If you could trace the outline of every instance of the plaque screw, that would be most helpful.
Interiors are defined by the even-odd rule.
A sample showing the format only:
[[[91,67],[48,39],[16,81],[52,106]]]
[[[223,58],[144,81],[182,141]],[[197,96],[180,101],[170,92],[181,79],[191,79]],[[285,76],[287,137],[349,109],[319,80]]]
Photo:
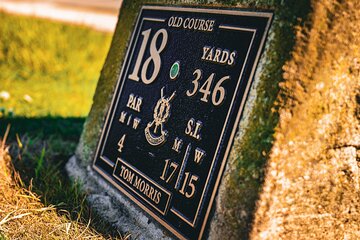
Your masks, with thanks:
[[[171,67],[170,72],[170,78],[171,80],[175,80],[179,75],[180,69],[180,63],[181,62],[177,61],[176,62],[175,61]]]

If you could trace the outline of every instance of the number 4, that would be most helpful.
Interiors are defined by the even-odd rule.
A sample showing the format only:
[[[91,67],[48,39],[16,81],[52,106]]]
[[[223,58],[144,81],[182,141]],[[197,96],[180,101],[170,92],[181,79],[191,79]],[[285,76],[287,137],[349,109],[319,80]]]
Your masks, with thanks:
[[[204,102],[208,102],[208,97],[210,94],[211,93],[210,90],[215,74],[216,73],[212,73],[202,86],[199,91],[199,92],[203,93],[203,97],[200,100]]]
[[[124,143],[126,135],[125,133],[121,138],[118,143],[118,148],[119,146],[118,151],[121,153],[124,146]]]

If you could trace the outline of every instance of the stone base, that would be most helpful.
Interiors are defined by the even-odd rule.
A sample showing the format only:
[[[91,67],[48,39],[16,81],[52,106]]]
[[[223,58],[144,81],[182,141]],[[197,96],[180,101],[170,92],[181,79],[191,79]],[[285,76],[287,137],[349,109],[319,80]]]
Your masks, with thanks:
[[[77,157],[71,157],[66,165],[66,170],[70,178],[80,183],[83,191],[87,193],[87,200],[96,213],[102,218],[123,234],[128,233],[135,239],[173,239],[173,237],[168,233],[162,230],[159,225],[141,211],[141,209],[130,203],[128,199],[120,194],[118,190],[109,184],[102,178],[89,166],[86,169],[80,166]]]
[[[116,189],[94,172],[91,167],[95,152],[103,127],[105,117],[110,105],[116,83],[119,78],[120,71],[133,27],[140,8],[144,4],[169,5],[173,6],[182,5],[197,7],[211,7],[265,9],[274,11],[275,15],[266,45],[255,74],[254,81],[244,108],[238,132],[234,140],[234,144],[227,162],[223,177],[208,220],[208,226],[203,238],[212,240],[223,239],[249,239],[257,200],[262,189],[263,182],[270,150],[272,146],[274,129],[277,125],[276,101],[279,90],[278,83],[283,80],[281,67],[289,60],[294,42],[295,26],[306,18],[311,9],[309,0],[301,1],[269,1],[261,0],[257,1],[247,0],[224,1],[216,0],[203,1],[197,0],[181,0],[177,1],[163,0],[124,0],[110,50],[100,76],[92,107],[84,127],[76,153],[77,158],[72,157],[67,165],[69,175],[83,184],[83,190],[88,192],[88,201],[101,217],[113,225],[123,233],[130,232],[135,239],[169,239],[174,238],[144,211],[131,202]]]

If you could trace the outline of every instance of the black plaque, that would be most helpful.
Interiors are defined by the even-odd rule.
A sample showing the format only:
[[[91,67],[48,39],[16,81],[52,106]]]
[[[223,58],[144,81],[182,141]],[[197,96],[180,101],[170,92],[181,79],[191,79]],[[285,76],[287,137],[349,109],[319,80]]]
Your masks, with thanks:
[[[241,114],[272,17],[273,13],[237,10],[151,6],[144,6],[139,15],[130,43],[97,149],[93,168],[128,197],[178,237],[188,239],[197,239],[202,237],[239,121]]]

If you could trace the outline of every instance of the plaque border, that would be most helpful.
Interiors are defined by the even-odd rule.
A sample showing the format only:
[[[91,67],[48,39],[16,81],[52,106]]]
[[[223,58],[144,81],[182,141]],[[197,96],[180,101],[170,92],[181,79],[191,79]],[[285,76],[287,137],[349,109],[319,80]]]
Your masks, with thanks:
[[[143,10],[173,11],[184,12],[204,12],[212,14],[232,15],[258,17],[263,17],[268,19],[264,32],[257,50],[252,68],[245,89],[243,97],[235,119],[234,126],[229,137],[224,155],[221,160],[221,164],[219,170],[204,218],[198,237],[200,240],[204,232],[208,219],[223,173],[235,134],[239,126],[238,126],[243,109],[248,96],[249,89],[252,84],[254,76],[265,41],[274,15],[271,10],[267,10],[259,12],[242,9],[237,10],[224,8],[210,8],[186,6],[170,7],[155,5],[143,5],[140,9],[129,41],[124,59],[121,63],[121,69],[113,94],[111,103],[107,111],[106,118],[103,125],[100,138],[98,142],[92,166],[92,168],[128,197],[148,214],[154,218],[164,226],[168,228],[173,234],[181,239],[187,239],[184,235],[164,220],[159,217],[146,206],[135,198],[130,193],[117,183],[95,164],[98,157],[114,169],[118,161],[114,164],[107,159],[103,154],[104,147],[106,143],[106,137],[104,141],[105,131],[107,137],[110,130],[109,119],[111,123],[114,119],[115,111],[111,111],[115,102],[121,95],[124,83],[124,71],[128,71],[130,64],[131,57],[135,50],[134,46],[136,45],[141,27],[144,20],[159,22],[165,22],[157,19],[143,17],[141,23],[140,21]],[[218,153],[219,145],[223,136],[225,128],[228,123],[229,115],[236,96],[237,90],[240,84],[243,73],[252,44],[256,34],[256,29],[244,28],[238,28],[235,30],[252,31],[253,34],[243,66],[239,76],[237,85],[225,120],[225,124],[221,133],[213,159],[196,213],[192,223],[188,220],[174,211],[173,208],[169,209],[186,223],[193,227],[195,226],[198,214],[201,207],[203,198],[208,186],[209,177],[211,174],[214,161]],[[223,28],[230,30],[234,30],[230,25]],[[136,36],[136,43],[132,42]],[[141,25],[138,29],[139,22]]]

